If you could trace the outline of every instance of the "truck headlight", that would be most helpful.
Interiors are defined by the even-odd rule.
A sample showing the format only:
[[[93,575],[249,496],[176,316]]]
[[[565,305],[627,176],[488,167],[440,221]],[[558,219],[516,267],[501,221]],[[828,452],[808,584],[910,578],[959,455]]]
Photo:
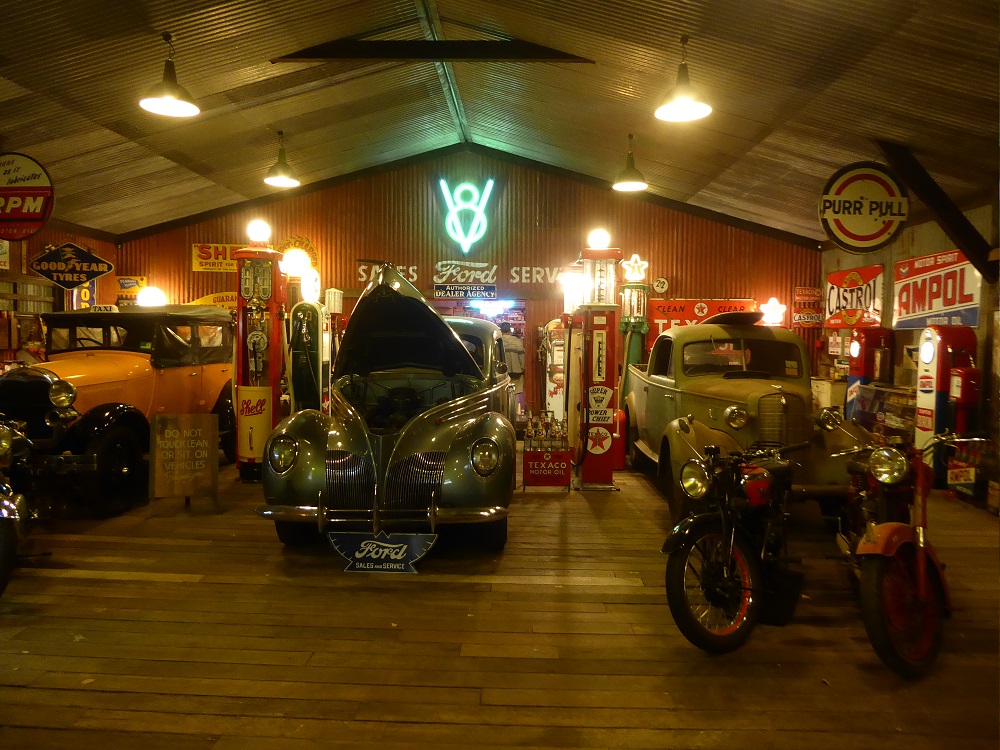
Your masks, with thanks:
[[[277,474],[283,474],[290,470],[295,463],[298,452],[298,441],[294,438],[288,435],[279,435],[272,440],[268,448],[268,461],[273,471]]]
[[[731,405],[724,410],[724,419],[727,425],[733,429],[741,429],[746,426],[749,420],[749,415],[748,411],[744,406],[738,405]]]
[[[869,469],[878,482],[891,485],[900,482],[908,473],[908,463],[906,458],[899,450],[889,447],[882,447],[872,452],[869,461]]]
[[[683,492],[688,496],[694,499],[700,499],[707,493],[710,485],[710,477],[707,468],[702,462],[693,459],[686,462],[682,467],[680,473],[680,485]]]
[[[482,438],[474,442],[471,448],[471,460],[474,470],[481,476],[486,477],[492,474],[498,466],[500,461],[500,449],[496,442],[491,439]]]
[[[75,401],[77,394],[75,386],[65,380],[57,379],[49,385],[49,398],[51,403],[58,407],[65,408],[71,406]]]

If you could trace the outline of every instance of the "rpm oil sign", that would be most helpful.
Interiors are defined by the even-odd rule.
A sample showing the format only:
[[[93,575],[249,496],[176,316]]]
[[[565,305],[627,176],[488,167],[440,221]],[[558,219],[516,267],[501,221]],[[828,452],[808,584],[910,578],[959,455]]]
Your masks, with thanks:
[[[33,235],[43,227],[52,212],[54,197],[52,183],[45,169],[31,157],[18,153],[2,153],[0,157],[0,240],[23,240]]]
[[[908,197],[905,189],[891,174],[885,166],[874,162],[858,162],[844,167],[835,173],[826,185],[819,203],[819,218],[826,233],[833,241],[847,250],[862,253],[873,251],[890,243],[904,226],[908,213]]]

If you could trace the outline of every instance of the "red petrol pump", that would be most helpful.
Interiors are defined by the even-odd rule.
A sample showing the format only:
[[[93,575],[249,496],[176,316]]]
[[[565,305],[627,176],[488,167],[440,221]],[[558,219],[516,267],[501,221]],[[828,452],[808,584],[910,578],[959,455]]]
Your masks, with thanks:
[[[918,362],[915,431],[915,447],[924,447],[934,434],[947,431],[952,425],[948,399],[951,386],[951,373],[954,368],[974,368],[977,343],[974,329],[964,326],[929,326],[922,331],[918,339]],[[945,459],[943,455],[936,455],[933,462],[936,487],[944,486],[946,476]]]
[[[260,479],[265,441],[282,416],[281,402],[284,371],[285,325],[287,298],[286,278],[279,265],[281,254],[267,248],[271,228],[264,222],[257,219],[248,226],[251,245],[234,253],[237,262],[238,284],[234,370],[234,406],[237,434],[237,466],[241,481],[255,481]]]
[[[613,481],[616,440],[623,439],[617,429],[616,410],[618,313],[616,268],[623,255],[620,249],[609,247],[610,237],[601,230],[590,234],[588,245],[581,254],[583,273],[583,302],[572,315],[570,334],[571,372],[567,375],[575,380],[568,382],[568,405],[570,433],[573,437],[574,461],[579,470],[577,489],[618,490]]]
[[[855,403],[861,386],[874,382],[892,383],[893,377],[893,335],[891,330],[881,327],[869,327],[855,328],[852,332],[849,347],[849,371],[847,383],[846,403],[844,413],[847,420],[852,417]]]

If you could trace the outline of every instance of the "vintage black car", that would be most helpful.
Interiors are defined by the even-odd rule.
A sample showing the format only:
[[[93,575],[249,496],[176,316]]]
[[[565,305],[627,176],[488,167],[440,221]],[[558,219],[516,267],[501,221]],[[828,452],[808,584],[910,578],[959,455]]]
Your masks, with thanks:
[[[479,524],[476,536],[491,549],[502,549],[507,539],[507,512],[515,486],[516,435],[511,419],[514,388],[505,366],[499,328],[490,321],[467,318],[442,318],[392,265],[384,264],[362,294],[348,324],[334,364],[331,417],[313,409],[296,412],[277,426],[266,444],[262,483],[267,504],[258,511],[275,522],[278,537],[290,547],[315,539],[321,531],[430,532],[442,524]]]

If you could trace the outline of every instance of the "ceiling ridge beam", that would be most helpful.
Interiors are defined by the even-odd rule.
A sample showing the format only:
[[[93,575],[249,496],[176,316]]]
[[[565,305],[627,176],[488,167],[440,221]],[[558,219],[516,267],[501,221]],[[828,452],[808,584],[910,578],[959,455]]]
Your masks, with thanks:
[[[350,38],[342,38],[310,47],[272,59],[271,63],[296,62],[324,62],[332,60],[357,59],[390,60],[417,62],[442,62],[453,61],[476,62],[493,62],[506,61],[529,62],[593,63],[595,61],[531,42],[515,39],[508,41],[484,40],[365,40]]]
[[[451,64],[447,62],[434,62],[435,66],[447,105],[453,121],[463,143],[468,143],[472,140],[463,101],[461,97]],[[440,41],[443,34],[435,0],[415,0],[416,8],[424,35],[431,41]]]

